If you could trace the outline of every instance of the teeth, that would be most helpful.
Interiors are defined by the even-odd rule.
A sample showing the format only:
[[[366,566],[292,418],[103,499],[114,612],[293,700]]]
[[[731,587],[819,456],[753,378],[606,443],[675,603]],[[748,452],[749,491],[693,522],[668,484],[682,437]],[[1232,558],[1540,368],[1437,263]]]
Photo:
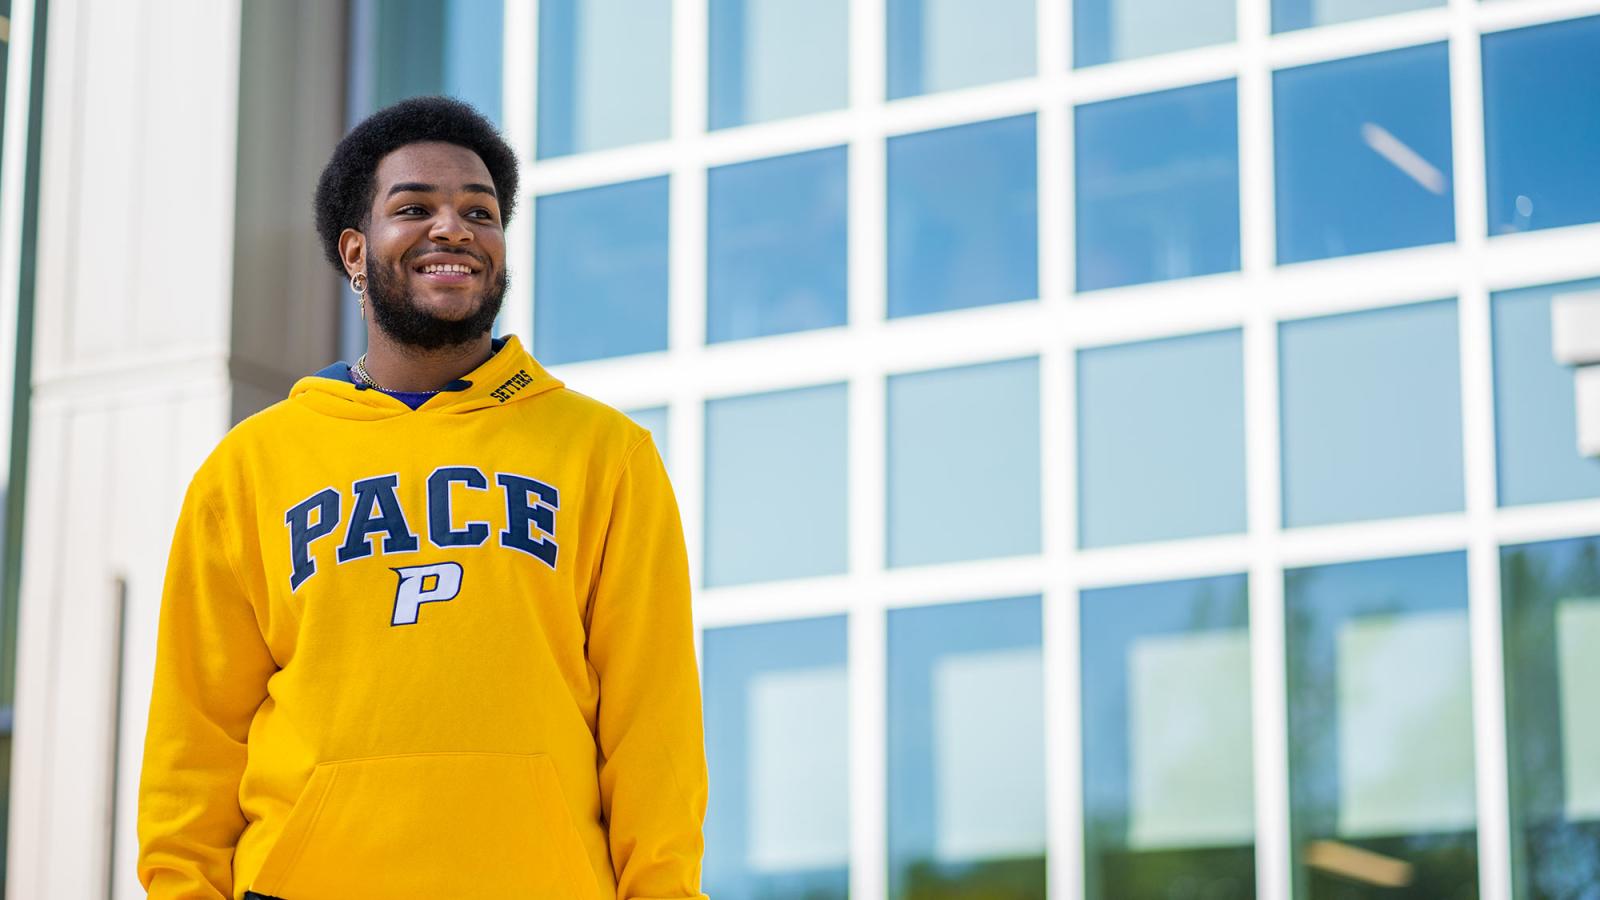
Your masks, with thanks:
[[[425,273],[442,273],[471,274],[470,268],[464,265],[448,264],[434,264],[425,266],[421,269]]]

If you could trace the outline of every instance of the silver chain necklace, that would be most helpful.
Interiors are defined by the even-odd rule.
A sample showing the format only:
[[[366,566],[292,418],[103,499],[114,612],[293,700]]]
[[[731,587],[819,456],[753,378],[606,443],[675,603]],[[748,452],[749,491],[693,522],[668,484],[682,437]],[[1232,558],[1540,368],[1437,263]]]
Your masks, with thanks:
[[[369,386],[387,393],[403,393],[429,395],[438,394],[441,389],[422,391],[393,391],[380,385],[373,380],[366,370],[365,363],[366,354],[362,353],[354,367],[355,374]]]

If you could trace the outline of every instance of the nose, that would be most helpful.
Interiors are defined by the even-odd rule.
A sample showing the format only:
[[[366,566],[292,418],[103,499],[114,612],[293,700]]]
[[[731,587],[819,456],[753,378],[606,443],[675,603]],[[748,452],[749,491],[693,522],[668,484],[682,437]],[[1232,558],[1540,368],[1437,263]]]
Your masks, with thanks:
[[[469,244],[473,239],[472,231],[463,218],[453,208],[443,207],[434,218],[429,231],[430,238],[439,244]]]

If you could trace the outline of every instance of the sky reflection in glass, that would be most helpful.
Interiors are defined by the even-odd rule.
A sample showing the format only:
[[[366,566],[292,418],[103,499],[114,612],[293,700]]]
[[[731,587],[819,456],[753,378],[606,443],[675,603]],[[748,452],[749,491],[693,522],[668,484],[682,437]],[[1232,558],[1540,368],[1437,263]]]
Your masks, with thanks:
[[[709,400],[705,409],[705,585],[718,586],[779,579],[845,573],[847,566],[847,389],[844,383]]]
[[[846,250],[847,232],[846,148],[838,147],[710,169],[708,173],[708,282],[707,343],[714,343],[846,324]]]
[[[1254,894],[1254,794],[1247,586],[1244,574],[1083,591],[1080,602],[1084,749],[1083,767],[1087,896],[1094,898],[1168,897],[1179,890],[1192,897],[1246,897]]]
[[[1413,10],[1446,5],[1446,0],[1272,0],[1273,32],[1281,32],[1366,18]]]
[[[718,129],[843,108],[848,105],[848,0],[710,0],[708,11],[710,31],[710,129]]]
[[[559,364],[666,349],[668,300],[668,177],[658,177],[537,198],[535,289],[535,356],[544,364]]]
[[[1074,66],[1082,67],[1234,41],[1236,14],[1234,0],[1187,0],[1178,4],[1165,0],[1074,0],[1072,23]]]
[[[890,100],[1031,76],[1035,73],[1035,0],[886,0],[887,32],[887,93]]]
[[[671,126],[670,114],[672,7],[670,0],[538,0],[538,157],[547,158],[668,138]]]
[[[1284,525],[1290,527],[1460,511],[1464,503],[1460,380],[1456,305],[1453,299],[1282,323],[1280,327],[1280,404]]]
[[[843,616],[706,630],[703,639],[706,746],[712,789],[706,815],[703,887],[709,895],[724,897],[791,897],[812,900],[844,900],[848,890],[849,839],[847,624]]]
[[[1081,291],[1237,270],[1240,263],[1237,105],[1235,83],[1230,80],[1080,106],[1076,110],[1077,289]]]
[[[1032,114],[891,138],[888,143],[888,314],[889,318],[1035,298],[1038,294],[1036,121]]]
[[[888,800],[889,896],[898,900],[923,897],[1043,897],[1045,867],[1044,696],[1040,598],[1030,597],[891,610],[888,614]]]
[[[375,110],[411,96],[444,94],[466,101],[498,124],[501,113],[503,3],[498,0],[382,0],[376,6],[377,36],[374,57],[377,68],[371,109]]]
[[[1490,235],[1600,221],[1600,118],[1595,112],[1595,98],[1600,96],[1600,16],[1484,35],[1482,42],[1486,154]]]
[[[1277,261],[1282,264],[1346,255],[1454,241],[1449,73],[1446,44],[1439,43],[1278,71],[1274,75],[1274,113],[1276,173]]]

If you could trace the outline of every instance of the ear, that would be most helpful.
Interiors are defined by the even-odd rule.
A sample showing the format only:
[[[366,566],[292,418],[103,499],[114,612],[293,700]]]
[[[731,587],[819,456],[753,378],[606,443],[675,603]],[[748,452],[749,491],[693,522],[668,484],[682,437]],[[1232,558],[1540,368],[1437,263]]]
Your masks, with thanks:
[[[366,247],[365,234],[353,228],[345,228],[339,236],[339,245],[340,255],[346,271],[347,277],[353,277],[356,273],[366,272]]]

